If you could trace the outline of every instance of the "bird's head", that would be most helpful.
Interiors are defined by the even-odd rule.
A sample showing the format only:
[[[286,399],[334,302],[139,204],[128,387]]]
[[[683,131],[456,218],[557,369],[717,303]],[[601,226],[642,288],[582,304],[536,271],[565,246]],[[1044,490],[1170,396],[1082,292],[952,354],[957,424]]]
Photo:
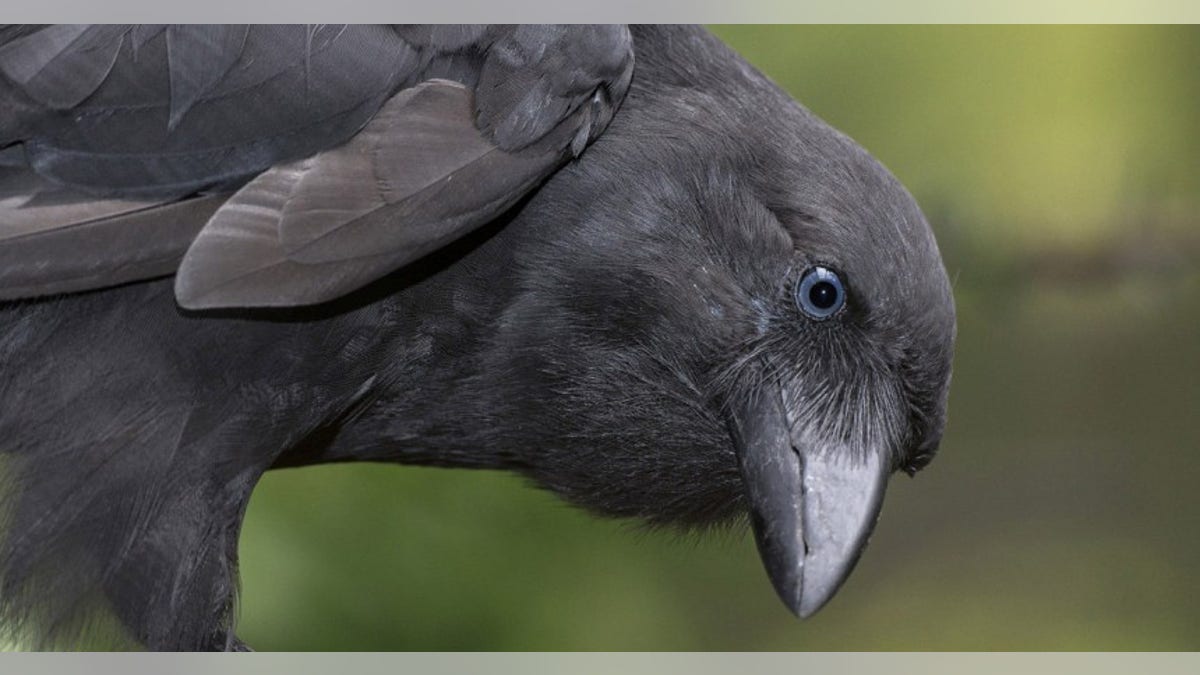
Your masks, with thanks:
[[[765,102],[744,100],[732,109],[727,98],[681,89],[651,96],[635,90],[607,133],[577,164],[562,171],[526,208],[537,229],[517,259],[522,289],[503,317],[486,368],[504,383],[488,413],[523,421],[511,434],[527,474],[568,499],[599,512],[660,523],[705,524],[748,512],[767,571],[790,610],[806,617],[828,601],[854,565],[878,516],[887,479],[897,471],[913,472],[931,459],[942,435],[956,324],[950,287],[932,232],[913,199],[892,175],[855,143],[772,89],[770,124],[751,112]]]

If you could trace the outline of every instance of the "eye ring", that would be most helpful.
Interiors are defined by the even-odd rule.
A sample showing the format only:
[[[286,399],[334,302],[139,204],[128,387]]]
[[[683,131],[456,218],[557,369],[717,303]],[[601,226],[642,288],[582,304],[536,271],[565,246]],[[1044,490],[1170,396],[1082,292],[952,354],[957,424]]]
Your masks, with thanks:
[[[795,300],[799,309],[810,318],[816,320],[825,320],[837,314],[845,305],[846,295],[844,284],[836,272],[825,266],[815,265],[805,271],[796,287]]]

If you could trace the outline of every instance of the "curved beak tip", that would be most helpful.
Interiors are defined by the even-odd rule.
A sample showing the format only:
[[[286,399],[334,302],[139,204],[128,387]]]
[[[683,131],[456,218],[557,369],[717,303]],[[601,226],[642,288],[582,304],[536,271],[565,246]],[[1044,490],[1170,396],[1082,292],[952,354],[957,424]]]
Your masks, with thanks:
[[[802,602],[799,608],[793,610],[793,612],[799,619],[807,619],[815,614],[820,609],[824,606],[825,602],[823,601],[819,603],[807,604]]]
[[[808,619],[828,604],[848,577],[859,557],[865,541],[851,550],[837,553],[808,551],[791,559],[798,560],[794,567],[786,572],[768,565],[768,573],[778,595],[788,609],[800,619]],[[776,560],[788,557],[775,555]]]
[[[794,443],[778,397],[767,397],[743,408],[738,418],[739,457],[756,541],[763,564],[780,599],[799,619],[809,618],[828,603],[853,569],[878,519],[889,474],[885,452],[870,450],[862,452],[840,447],[811,447]]]
[[[799,479],[785,490],[778,480],[760,482],[757,488],[750,490],[755,538],[763,564],[779,597],[792,613],[802,619],[812,616],[830,601],[854,568],[873,530],[881,508],[888,475],[882,455],[852,460],[830,459],[828,454],[807,454],[801,466],[794,467]],[[789,451],[799,464],[801,457]],[[763,490],[763,485],[772,485],[772,489]]]

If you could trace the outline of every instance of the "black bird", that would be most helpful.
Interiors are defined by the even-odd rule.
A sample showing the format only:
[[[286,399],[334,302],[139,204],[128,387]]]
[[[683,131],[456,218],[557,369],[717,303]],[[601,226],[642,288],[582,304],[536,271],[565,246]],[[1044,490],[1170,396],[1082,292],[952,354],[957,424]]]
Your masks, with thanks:
[[[233,631],[237,536],[249,495],[264,470],[345,460],[510,469],[597,514],[696,527],[748,513],[767,572],[784,603],[803,617],[823,606],[850,572],[875,522],[889,475],[927,464],[942,435],[954,337],[953,298],[932,232],[905,188],[859,146],[812,115],[706,31],[687,27],[55,26],[0,28],[0,334],[0,435],[6,518],[0,553],[0,623],[34,646],[67,646],[108,610],[131,638],[152,649],[241,649]]]

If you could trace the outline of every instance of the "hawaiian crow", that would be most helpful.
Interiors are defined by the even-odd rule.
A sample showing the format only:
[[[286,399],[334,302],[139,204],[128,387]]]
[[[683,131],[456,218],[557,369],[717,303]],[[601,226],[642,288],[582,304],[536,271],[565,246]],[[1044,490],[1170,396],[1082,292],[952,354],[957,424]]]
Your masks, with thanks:
[[[850,139],[823,123],[704,30],[692,27],[108,26],[0,27],[0,449],[5,519],[0,554],[0,623],[35,646],[69,645],[103,611],[116,615],[127,634],[151,649],[241,649],[233,631],[238,532],[250,493],[264,470],[352,460],[509,469],[598,514],[695,527],[748,513],[767,572],[785,605],[803,617],[823,606],[850,572],[877,518],[888,476],[928,463],[942,435],[954,337],[954,302],[933,235],[914,201],[896,179]]]

